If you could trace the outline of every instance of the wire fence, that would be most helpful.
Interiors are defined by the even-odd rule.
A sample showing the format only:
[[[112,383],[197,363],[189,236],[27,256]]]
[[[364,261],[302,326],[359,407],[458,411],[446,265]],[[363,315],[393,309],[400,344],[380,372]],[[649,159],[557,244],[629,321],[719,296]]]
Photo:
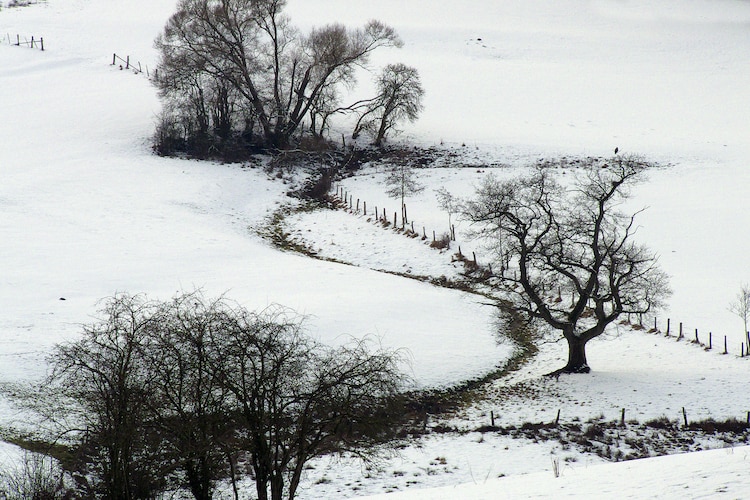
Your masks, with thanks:
[[[43,37],[37,37],[33,36],[29,39],[25,36],[19,35],[21,34],[16,34],[15,38],[12,38],[10,34],[6,32],[6,36],[0,40],[1,41],[13,46],[23,46],[31,48],[35,48],[39,49],[43,52],[45,50]]]
[[[738,358],[750,358],[750,332],[746,333],[745,340],[738,343],[736,339],[732,340],[726,335],[719,335],[712,332],[699,332],[698,328],[687,328],[683,322],[674,322],[668,317],[665,323],[655,316],[646,319],[643,314],[626,314],[618,324],[640,331],[652,334],[657,334],[701,348],[706,352],[713,352]],[[425,227],[415,228],[414,221],[409,221],[405,205],[400,212],[394,211],[392,217],[386,208],[368,204],[365,200],[355,197],[342,186],[338,186],[334,198],[334,204],[352,214],[372,217],[374,222],[386,228],[393,229],[411,238],[431,239],[430,247],[441,249],[448,248],[451,241],[455,241],[455,227],[451,227],[449,232],[428,231]],[[481,265],[477,260],[476,253],[472,252],[464,254],[459,245],[456,259],[463,262],[467,272],[485,278],[494,276],[491,264]],[[558,290],[558,296],[552,299],[557,301],[562,300]]]
[[[158,69],[154,69],[151,73],[147,65],[142,65],[140,61],[132,60],[129,55],[123,57],[113,52],[112,62],[111,66],[119,66],[119,70],[129,70],[138,74],[145,73],[148,78],[157,78],[158,74]]]
[[[662,331],[659,326],[658,317],[653,318],[654,325],[648,331],[649,333],[662,334],[666,337],[673,338],[677,341],[684,341],[699,347],[703,348],[706,352],[711,351],[717,352],[723,355],[732,355],[736,357],[743,358],[750,357],[750,353],[747,348],[749,344],[747,339],[750,339],[750,332],[746,332],[745,340],[738,343],[736,339],[730,341],[728,335],[715,335],[712,331],[700,333],[698,328],[687,329],[681,321],[676,324],[669,318],[661,325],[666,329]],[[642,321],[637,324],[643,328]]]

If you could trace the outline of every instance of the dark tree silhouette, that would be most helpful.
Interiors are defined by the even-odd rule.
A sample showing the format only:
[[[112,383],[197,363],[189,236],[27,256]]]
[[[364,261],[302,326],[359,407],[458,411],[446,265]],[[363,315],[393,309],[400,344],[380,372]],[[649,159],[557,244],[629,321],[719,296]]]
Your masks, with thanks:
[[[156,82],[167,104],[174,101],[187,102],[188,113],[180,112],[179,117],[204,134],[212,117],[217,131],[224,134],[233,126],[245,123],[247,135],[258,129],[261,143],[268,148],[286,148],[304,120],[314,114],[325,117],[336,98],[335,87],[340,84],[353,84],[355,68],[366,64],[372,51],[384,46],[400,46],[402,42],[393,29],[374,19],[359,29],[351,30],[338,23],[315,28],[306,36],[291,25],[289,18],[284,14],[285,0],[180,0],[176,12],[170,19],[156,42],[161,58]]]
[[[406,380],[400,370],[401,354],[384,349],[371,349],[368,340],[353,341],[338,348],[321,345],[304,334],[301,317],[286,309],[276,306],[257,314],[225,299],[207,300],[197,291],[164,302],[150,301],[141,296],[118,295],[105,301],[101,320],[85,328],[82,339],[57,346],[52,356],[51,393],[66,404],[56,409],[55,416],[77,439],[73,447],[83,455],[77,472],[83,497],[123,500],[154,498],[169,488],[182,487],[199,500],[211,499],[217,480],[229,478],[234,486],[235,499],[240,496],[236,486],[238,457],[251,465],[259,499],[294,499],[306,463],[316,456],[350,450],[367,457],[379,453],[374,445],[394,435],[395,404]]]
[[[388,133],[392,132],[400,122],[407,121],[412,122],[416,120],[423,108],[422,101],[424,92],[417,69],[403,64],[389,64],[380,73],[376,81],[378,92],[377,97],[364,103],[364,109],[361,113],[353,133],[353,138],[357,138],[362,131],[368,131],[373,137],[373,142],[376,146],[380,146]]]
[[[474,226],[474,235],[492,241],[500,262],[512,264],[499,280],[499,285],[513,296],[518,307],[532,318],[539,318],[561,333],[568,345],[568,362],[553,374],[590,372],[585,348],[588,341],[602,334],[607,326],[624,313],[644,314],[659,306],[670,293],[665,273],[659,269],[655,254],[633,240],[636,214],[622,213],[619,208],[629,194],[629,189],[642,175],[649,164],[639,158],[618,156],[606,162],[594,163],[570,186],[564,186],[553,178],[553,171],[539,168],[532,176],[504,181],[489,176],[479,187],[475,198],[462,204],[461,215]]]

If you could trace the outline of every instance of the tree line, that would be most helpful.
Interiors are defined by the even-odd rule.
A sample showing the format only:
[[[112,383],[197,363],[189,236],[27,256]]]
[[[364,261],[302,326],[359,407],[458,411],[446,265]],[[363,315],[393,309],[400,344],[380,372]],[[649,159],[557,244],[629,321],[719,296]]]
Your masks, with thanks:
[[[416,119],[422,108],[423,91],[417,70],[403,64],[388,64],[376,77],[376,96],[348,104],[342,104],[341,89],[354,87],[356,70],[367,65],[372,52],[381,47],[400,47],[403,43],[392,27],[373,19],[360,28],[350,30],[338,22],[314,29],[304,35],[284,12],[286,0],[182,0],[155,43],[160,55],[156,85],[163,103],[163,111],[156,129],[155,148],[161,154],[184,152],[197,156],[224,155],[244,155],[260,149],[284,149],[299,145],[308,139],[323,141],[333,114],[352,113],[357,116],[353,137],[369,132],[375,144],[380,144],[399,122]]]
[[[380,348],[372,349],[367,340],[355,340],[339,347],[324,346],[304,334],[302,318],[279,305],[254,313],[224,298],[208,300],[200,292],[190,292],[163,302],[148,300],[144,296],[118,295],[104,301],[100,320],[85,327],[81,339],[57,346],[51,356],[51,373],[46,385],[54,409],[52,417],[68,440],[71,452],[66,466],[76,480],[75,497],[127,500],[156,497],[161,492],[184,489],[197,499],[212,499],[219,480],[229,480],[236,498],[240,498],[236,480],[249,474],[254,478],[258,499],[294,499],[306,463],[317,456],[349,450],[366,457],[393,435],[400,411],[394,406],[406,380],[399,367],[402,360],[398,352]]]

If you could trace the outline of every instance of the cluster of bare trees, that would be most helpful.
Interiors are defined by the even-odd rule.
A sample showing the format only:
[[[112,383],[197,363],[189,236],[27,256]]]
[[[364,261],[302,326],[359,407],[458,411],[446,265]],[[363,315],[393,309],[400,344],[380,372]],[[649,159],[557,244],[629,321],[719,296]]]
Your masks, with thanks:
[[[366,341],[358,341],[336,348],[322,346],[304,335],[300,318],[290,311],[277,306],[256,314],[224,299],[207,300],[199,293],[187,293],[166,302],[150,301],[141,296],[118,295],[104,302],[101,321],[85,327],[82,339],[58,346],[54,351],[49,385],[64,403],[58,406],[56,418],[74,439],[77,459],[75,476],[83,497],[119,499],[153,498],[161,491],[183,488],[197,499],[211,499],[218,480],[230,480],[237,498],[236,480],[249,473],[255,480],[258,499],[294,498],[306,463],[315,456],[350,449],[365,455],[393,432],[393,401],[404,383],[398,353],[381,349],[372,350]]]
[[[515,300],[516,307],[532,318],[540,319],[562,335],[568,345],[568,360],[565,366],[552,374],[589,372],[585,348],[588,341],[602,334],[607,326],[623,314],[644,314],[660,306],[670,293],[667,276],[658,266],[657,256],[645,246],[634,241],[636,213],[627,213],[620,210],[631,189],[651,164],[636,156],[616,156],[606,161],[595,162],[584,169],[572,183],[562,184],[550,169],[540,168],[531,175],[503,181],[489,175],[479,187],[475,197],[460,204],[459,215],[473,225],[475,237],[487,240],[495,253],[500,274],[497,284]]]
[[[378,97],[346,106],[341,104],[341,88],[354,85],[356,68],[365,66],[372,52],[381,47],[399,47],[403,43],[391,27],[375,20],[358,29],[348,29],[340,24],[330,24],[302,34],[284,13],[286,0],[182,0],[155,43],[161,57],[156,83],[164,104],[164,111],[157,129],[156,147],[162,154],[181,149],[197,154],[206,154],[213,148],[225,148],[229,145],[281,149],[289,147],[305,133],[319,138],[325,133],[331,116],[337,113],[352,112],[363,113],[355,132],[370,131],[378,145],[400,120],[415,120],[421,108],[422,89],[416,69],[400,64],[387,66],[378,78]]]

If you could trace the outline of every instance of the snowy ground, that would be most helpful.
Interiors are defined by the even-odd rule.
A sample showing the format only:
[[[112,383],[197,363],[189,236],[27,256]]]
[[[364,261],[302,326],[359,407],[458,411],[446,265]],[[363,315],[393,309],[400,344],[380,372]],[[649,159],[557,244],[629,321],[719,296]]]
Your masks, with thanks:
[[[489,389],[487,397],[444,423],[468,429],[486,422],[491,410],[502,425],[551,420],[559,409],[563,419],[616,418],[625,407],[629,418],[679,417],[684,406],[691,418],[743,417],[750,408],[746,392],[748,361],[738,359],[742,323],[726,309],[743,282],[749,282],[747,189],[750,184],[747,118],[750,114],[750,3],[736,0],[599,1],[471,2],[384,0],[355,6],[345,0],[289,0],[289,15],[303,27],[335,20],[356,26],[372,16],[394,25],[406,42],[402,51],[384,51],[373,63],[401,61],[419,68],[427,94],[424,116],[403,137],[424,146],[448,147],[468,168],[436,168],[422,174],[427,190],[407,203],[417,231],[447,231],[448,215],[436,209],[434,190],[440,187],[465,195],[486,171],[515,176],[529,163],[546,156],[608,156],[614,147],[668,164],[637,190],[634,206],[647,206],[637,235],[658,252],[676,293],[658,323],[683,323],[689,339],[698,327],[703,342],[729,335],[732,356],[626,328],[590,345],[591,376],[542,380],[539,375],[562,363],[562,345],[546,344],[531,364]],[[285,186],[256,168],[156,158],[148,148],[159,103],[146,77],[110,66],[113,52],[152,67],[157,60],[151,42],[175,6],[174,0],[51,0],[33,7],[0,10],[0,224],[0,384],[37,379],[45,373],[45,355],[54,343],[74,337],[96,311],[96,300],[122,290],[162,298],[198,286],[208,294],[224,293],[253,309],[277,302],[309,315],[309,332],[333,343],[347,335],[376,335],[386,344],[410,349],[413,373],[421,385],[445,385],[487,371],[511,354],[508,343],[495,343],[494,309],[465,294],[369,269],[438,276],[457,272],[449,253],[430,249],[421,241],[390,233],[355,214],[322,212],[290,219],[300,237],[324,254],[357,266],[324,262],[277,251],[253,232],[284,199]],[[355,463],[317,461],[301,497],[337,498],[417,487],[448,486],[413,498],[525,496],[629,496],[739,497],[747,489],[745,448],[600,467],[601,459],[560,449],[553,444],[471,433],[463,435],[430,435],[371,471]],[[341,183],[354,196],[392,212],[398,204],[384,195],[382,171],[375,167]],[[45,38],[45,52],[7,45],[17,34]],[[25,417],[2,399],[0,425],[19,424]],[[0,460],[18,460],[18,450],[2,445]],[[551,473],[554,456],[564,462],[561,479]],[[510,383],[526,389],[534,398],[506,390]],[[483,250],[461,241],[463,253]]]

